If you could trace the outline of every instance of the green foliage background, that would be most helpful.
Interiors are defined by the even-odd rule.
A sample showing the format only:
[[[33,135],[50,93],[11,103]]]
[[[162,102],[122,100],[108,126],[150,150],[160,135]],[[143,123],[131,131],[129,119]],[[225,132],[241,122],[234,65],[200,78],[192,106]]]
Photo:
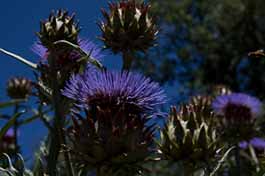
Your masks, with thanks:
[[[135,68],[140,67],[150,76],[163,83],[168,83],[178,81],[192,90],[206,90],[214,85],[219,84],[226,85],[235,91],[246,91],[263,98],[265,94],[264,90],[265,86],[264,73],[265,60],[258,58],[249,58],[248,53],[263,48],[265,43],[265,10],[265,2],[261,0],[196,0],[151,0],[153,13],[160,25],[160,38],[159,45],[156,49],[151,51],[144,56],[145,59],[139,58],[135,64]]]

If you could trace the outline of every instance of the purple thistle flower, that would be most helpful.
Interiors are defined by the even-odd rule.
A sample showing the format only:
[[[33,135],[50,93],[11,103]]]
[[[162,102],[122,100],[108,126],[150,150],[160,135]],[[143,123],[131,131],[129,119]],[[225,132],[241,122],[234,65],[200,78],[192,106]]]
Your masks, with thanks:
[[[80,39],[79,38],[78,43],[81,49],[89,54],[91,54],[92,57],[98,60],[101,60],[104,56],[101,52],[101,50],[97,45],[90,41],[88,40]],[[41,60],[42,62],[46,60],[48,57],[49,52],[48,49],[39,42],[35,42],[32,47],[31,50],[39,56],[42,60]],[[78,54],[79,53],[73,52],[71,54],[71,58],[68,59],[79,59]]]
[[[254,148],[258,150],[264,150],[265,148],[265,139],[256,137],[254,138],[252,138],[249,142],[243,141],[239,143],[239,147],[243,149],[248,149],[246,148],[250,145]]]
[[[31,48],[32,51],[36,54],[42,59],[45,59],[46,60],[48,56],[48,49],[46,48],[42,45],[40,44],[42,43],[36,42],[35,42]]]
[[[265,140],[261,138],[256,138],[258,137],[254,138],[250,140],[250,144],[255,148],[261,150],[265,149]]]
[[[110,109],[123,108],[127,112],[135,114],[154,111],[154,107],[161,104],[165,103],[165,98],[164,91],[160,87],[158,83],[153,82],[148,78],[136,73],[128,72],[118,72],[100,71],[93,69],[87,69],[83,75],[78,74],[71,77],[69,82],[63,91],[63,95],[76,101],[79,106],[87,108],[96,107],[101,109],[110,108]]]
[[[233,94],[219,96],[213,101],[212,106],[216,114],[219,115],[224,116],[227,120],[231,120],[235,119],[240,120],[252,120],[254,119],[262,113],[262,103],[257,98],[241,93],[231,93]]]
[[[102,53],[102,51],[97,45],[90,41],[89,40],[79,39],[79,41],[78,42],[82,50],[88,53],[89,55],[90,53],[92,57],[98,60],[100,60],[105,56]]]

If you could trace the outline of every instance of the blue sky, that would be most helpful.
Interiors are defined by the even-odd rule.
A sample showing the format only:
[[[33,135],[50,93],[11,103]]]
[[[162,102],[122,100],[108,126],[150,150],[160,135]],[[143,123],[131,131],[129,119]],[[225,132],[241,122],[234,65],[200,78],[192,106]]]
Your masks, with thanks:
[[[6,0],[1,2],[0,11],[0,19],[1,23],[0,30],[0,47],[9,50],[22,56],[34,62],[38,62],[38,57],[29,49],[37,38],[35,33],[39,31],[39,23],[41,19],[46,19],[48,16],[51,10],[56,10],[61,8],[66,9],[70,12],[76,12],[76,17],[80,22],[80,26],[82,27],[81,36],[83,38],[87,38],[99,44],[103,44],[96,39],[100,32],[96,23],[101,18],[100,8],[107,6],[107,0],[28,0],[24,1],[20,0]],[[6,100],[5,85],[8,78],[19,75],[33,78],[32,70],[31,70],[26,66],[18,62],[11,58],[0,53],[0,60],[1,62],[0,67],[1,71],[0,78],[0,102]],[[40,122],[35,122],[30,125],[23,126],[20,133],[20,143],[23,147],[23,153],[26,158],[30,157],[31,152],[37,149],[39,141],[43,138],[45,131]],[[103,63],[109,67],[116,69],[120,67],[120,58],[117,56],[107,55],[110,53],[106,53]]]

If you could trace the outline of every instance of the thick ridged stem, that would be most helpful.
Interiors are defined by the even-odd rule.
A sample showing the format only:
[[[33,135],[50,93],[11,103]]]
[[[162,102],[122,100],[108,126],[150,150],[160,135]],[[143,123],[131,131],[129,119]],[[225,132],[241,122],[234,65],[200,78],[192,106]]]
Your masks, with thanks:
[[[65,137],[63,131],[64,124],[65,120],[64,115],[65,117],[63,110],[61,106],[61,98],[60,89],[58,83],[58,74],[56,69],[55,68],[56,56],[55,52],[51,52],[51,53],[48,59],[49,61],[51,71],[52,83],[52,91],[53,91],[52,95],[53,105],[55,113],[55,115],[53,125],[53,130],[50,134],[51,138],[51,142],[49,150],[48,163],[48,171],[49,175],[54,176],[56,176],[56,167],[59,154],[62,145],[65,145]],[[66,162],[66,167],[68,170],[68,174],[69,176],[73,176],[73,170],[72,166],[70,162],[70,158],[69,153],[65,152],[64,155]]]
[[[53,57],[51,53],[48,59],[51,69],[52,85],[52,98],[54,110],[54,116],[53,127],[53,131],[50,131],[50,140],[49,153],[47,167],[48,165],[48,174],[52,176],[56,176],[56,166],[59,153],[60,149],[61,143],[59,135],[60,131],[60,127],[61,115],[59,109],[60,109],[59,106],[61,106],[57,103],[59,100],[57,93],[58,94],[57,76],[57,72],[53,68],[55,63],[54,62],[54,55]]]

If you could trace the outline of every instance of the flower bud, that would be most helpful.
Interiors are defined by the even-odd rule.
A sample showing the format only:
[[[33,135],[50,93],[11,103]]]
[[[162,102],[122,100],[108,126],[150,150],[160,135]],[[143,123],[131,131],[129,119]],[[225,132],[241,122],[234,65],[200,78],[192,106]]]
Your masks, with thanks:
[[[216,136],[215,129],[213,129],[213,126],[207,124],[207,121],[203,121],[203,119],[211,119],[214,115],[209,111],[202,114],[199,109],[195,108],[197,105],[193,103],[189,104],[181,107],[179,111],[177,111],[176,107],[172,107],[168,122],[164,128],[161,132],[161,141],[159,145],[159,151],[165,159],[176,161],[182,161],[186,164],[193,164],[195,165],[203,162],[211,160],[214,156],[217,148],[216,143]]]
[[[103,17],[105,18],[105,21],[101,22],[100,26],[102,33],[101,40],[105,43],[105,47],[111,49],[115,53],[133,51],[146,51],[149,47],[153,46],[157,35],[158,31],[152,19],[149,14],[150,9],[150,5],[146,5],[145,3],[140,3],[133,0],[126,0],[121,2],[113,3],[109,3],[109,14],[104,10],[102,10]]]
[[[10,98],[15,99],[24,99],[28,97],[31,93],[32,89],[32,84],[30,80],[26,78],[19,77],[16,77],[9,79],[7,83],[7,93]]]
[[[44,46],[49,49],[53,44],[55,42],[61,40],[66,40],[74,44],[77,44],[78,40],[78,34],[80,30],[78,26],[74,21],[74,15],[70,16],[69,16],[67,11],[60,10],[56,13],[52,12],[49,17],[46,21],[42,22],[40,26],[41,28],[39,33],[37,33],[42,44]]]

